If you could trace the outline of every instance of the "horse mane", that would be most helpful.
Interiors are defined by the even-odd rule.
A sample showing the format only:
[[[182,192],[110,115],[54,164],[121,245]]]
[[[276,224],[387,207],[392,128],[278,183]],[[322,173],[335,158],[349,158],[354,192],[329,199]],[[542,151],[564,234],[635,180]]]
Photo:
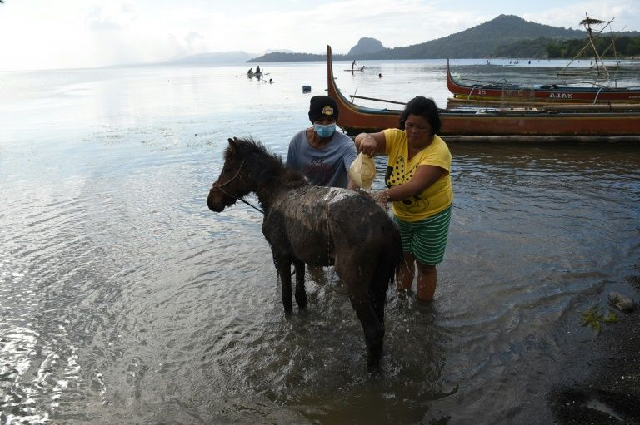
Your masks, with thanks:
[[[241,139],[236,138],[228,140],[233,140],[234,146],[230,145],[225,152],[224,156],[226,161],[230,156],[237,156],[242,159],[252,179],[256,182],[258,186],[281,185],[288,188],[293,188],[308,184],[306,179],[303,174],[298,171],[286,167],[281,156],[271,153],[262,143],[251,138]]]

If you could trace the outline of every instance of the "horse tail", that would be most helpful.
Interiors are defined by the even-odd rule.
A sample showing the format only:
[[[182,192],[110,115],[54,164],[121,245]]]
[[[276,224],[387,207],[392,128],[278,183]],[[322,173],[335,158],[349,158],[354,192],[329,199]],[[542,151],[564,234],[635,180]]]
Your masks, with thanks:
[[[380,251],[376,269],[371,284],[371,295],[373,307],[379,320],[382,325],[384,324],[384,309],[386,301],[386,296],[389,284],[393,284],[396,270],[402,260],[402,244],[399,229],[390,219],[387,225],[386,223],[381,229],[384,235],[385,244]]]

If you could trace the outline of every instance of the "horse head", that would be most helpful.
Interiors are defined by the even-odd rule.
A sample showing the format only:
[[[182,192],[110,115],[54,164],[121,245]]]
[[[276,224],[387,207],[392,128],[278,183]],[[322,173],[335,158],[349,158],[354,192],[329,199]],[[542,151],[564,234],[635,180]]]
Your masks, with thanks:
[[[236,201],[255,190],[255,184],[251,178],[249,166],[246,161],[242,147],[245,142],[234,137],[228,139],[229,145],[224,154],[225,159],[221,173],[218,178],[213,184],[207,199],[207,205],[212,211],[221,212],[228,206],[234,205]]]

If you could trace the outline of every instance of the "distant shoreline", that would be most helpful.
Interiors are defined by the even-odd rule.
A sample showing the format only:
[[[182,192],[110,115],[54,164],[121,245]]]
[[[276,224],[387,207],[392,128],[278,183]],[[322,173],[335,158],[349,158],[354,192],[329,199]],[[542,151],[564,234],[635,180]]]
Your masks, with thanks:
[[[569,61],[573,60],[588,61],[594,59],[590,57],[579,58],[555,57],[523,57],[502,56],[498,57],[438,57],[416,58],[378,58],[356,59],[359,61],[396,61],[419,60],[444,60],[448,59],[463,60],[470,60],[474,59],[481,60],[508,60],[512,59],[519,60],[562,60]],[[286,62],[296,63],[311,62],[326,62],[326,55],[317,55],[317,58],[309,59],[274,59],[265,57],[253,58],[244,63],[253,63]],[[601,60],[609,62],[614,61],[635,61],[640,60],[640,56],[621,56],[616,58],[612,57],[601,57]],[[346,57],[346,55],[333,55],[333,62],[351,62],[353,59]]]

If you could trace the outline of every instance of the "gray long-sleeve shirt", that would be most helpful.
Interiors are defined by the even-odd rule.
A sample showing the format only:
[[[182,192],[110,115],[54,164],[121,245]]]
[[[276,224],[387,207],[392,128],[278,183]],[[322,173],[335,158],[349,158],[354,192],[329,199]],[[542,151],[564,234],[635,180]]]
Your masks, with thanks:
[[[288,167],[301,171],[312,184],[316,185],[346,188],[348,183],[348,170],[358,154],[353,140],[341,132],[334,132],[331,141],[321,149],[317,149],[309,144],[306,134],[306,129],[297,133],[292,139],[289,146],[286,163]]]

